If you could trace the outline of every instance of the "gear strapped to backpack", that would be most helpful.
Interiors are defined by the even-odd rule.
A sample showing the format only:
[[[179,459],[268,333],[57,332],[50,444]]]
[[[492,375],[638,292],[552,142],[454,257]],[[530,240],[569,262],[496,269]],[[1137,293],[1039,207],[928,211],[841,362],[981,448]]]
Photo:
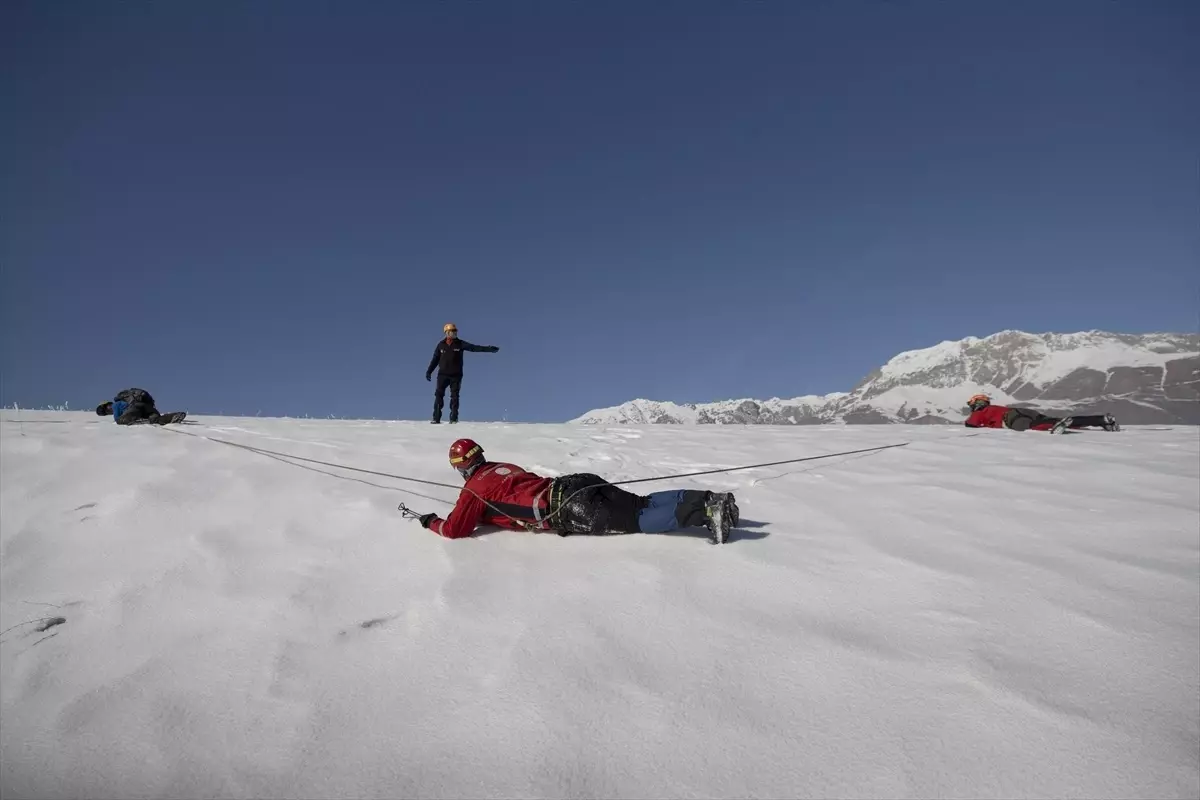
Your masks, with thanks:
[[[1011,407],[1004,413],[1003,422],[1005,427],[1015,431],[1025,431],[1037,424],[1054,420],[1040,413],[1028,409]]]

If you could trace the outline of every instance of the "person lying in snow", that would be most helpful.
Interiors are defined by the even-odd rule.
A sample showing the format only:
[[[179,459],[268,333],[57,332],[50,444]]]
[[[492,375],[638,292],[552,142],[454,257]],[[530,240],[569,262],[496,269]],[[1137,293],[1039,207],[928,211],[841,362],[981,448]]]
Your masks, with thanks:
[[[992,405],[989,396],[985,394],[976,394],[971,397],[967,404],[972,412],[964,422],[965,427],[980,428],[1006,428],[1017,431],[1033,430],[1042,431],[1049,431],[1053,434],[1059,434],[1068,429],[1091,427],[1100,427],[1107,431],[1119,431],[1120,428],[1112,414],[1075,416],[1061,418],[1048,416],[1029,409]]]
[[[130,388],[117,393],[113,400],[99,405],[96,409],[97,416],[112,415],[117,425],[154,424],[163,425],[181,422],[186,418],[186,412],[174,412],[167,414],[160,414],[156,409],[154,400],[150,393],[140,388]]]
[[[708,528],[712,544],[726,543],[730,529],[739,523],[739,511],[733,494],[696,490],[668,490],[644,496],[628,492],[591,473],[568,474],[555,478],[545,478],[511,463],[486,461],[482,447],[470,439],[458,439],[450,446],[449,461],[467,482],[447,520],[431,513],[418,516],[421,526],[448,539],[469,537],[479,524],[490,524],[517,530],[555,531],[562,535],[601,535],[615,533],[661,533],[689,527]]]

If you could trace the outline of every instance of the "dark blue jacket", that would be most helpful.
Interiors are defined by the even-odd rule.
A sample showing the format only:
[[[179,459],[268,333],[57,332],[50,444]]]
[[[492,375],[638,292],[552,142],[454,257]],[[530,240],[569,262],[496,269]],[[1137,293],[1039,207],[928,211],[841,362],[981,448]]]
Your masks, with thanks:
[[[131,388],[119,392],[113,399],[113,418],[116,423],[122,425],[134,424],[158,415],[154,399],[147,391],[138,388]]]

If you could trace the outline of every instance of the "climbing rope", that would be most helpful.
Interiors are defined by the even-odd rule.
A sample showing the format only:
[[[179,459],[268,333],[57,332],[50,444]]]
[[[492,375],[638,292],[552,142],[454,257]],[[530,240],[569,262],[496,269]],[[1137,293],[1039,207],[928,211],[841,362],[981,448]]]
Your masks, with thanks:
[[[624,480],[611,482],[615,485],[624,485],[668,479],[691,477],[714,474],[750,469],[756,469],[798,463],[826,458],[878,451],[906,446],[911,442],[901,442],[892,444],[835,453],[749,465],[677,474],[666,476]]]
[[[341,464],[284,453],[215,437],[198,434],[176,429],[169,426],[157,426],[160,430],[207,440],[267,456],[281,457],[297,461],[336,468],[359,473],[451,489],[457,491],[463,489],[447,483],[415,478],[378,471],[364,469]],[[396,487],[380,487],[393,489],[397,491],[405,491]]]
[[[273,458],[277,460],[287,459],[381,477],[468,492],[498,515],[506,518],[530,532],[545,532],[530,523],[516,518],[500,509],[468,487],[366,469],[284,453],[211,436],[202,435],[166,426],[155,426],[165,431],[211,441]],[[755,464],[660,476],[608,482],[611,485],[626,485],[770,467],[885,450],[907,446],[910,441],[840,452]],[[544,525],[561,512],[576,495],[594,486],[585,486],[570,494],[541,520]],[[415,516],[413,512],[401,503],[399,510],[407,516]],[[408,491],[397,487],[377,487],[404,492]],[[426,498],[450,505],[455,504],[436,498]]]

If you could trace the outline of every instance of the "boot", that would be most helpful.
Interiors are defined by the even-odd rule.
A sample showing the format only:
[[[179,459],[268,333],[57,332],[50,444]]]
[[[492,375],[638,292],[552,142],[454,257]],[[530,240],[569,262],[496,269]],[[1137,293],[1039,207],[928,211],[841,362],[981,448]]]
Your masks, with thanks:
[[[1104,422],[1103,427],[1105,431],[1109,431],[1116,432],[1121,430],[1120,426],[1111,413],[1106,413],[1104,416]]]
[[[725,493],[725,515],[729,520],[731,528],[736,528],[740,520],[740,512],[733,493]]]
[[[713,493],[705,505],[706,526],[710,532],[710,543],[715,544],[723,544],[727,542],[732,525],[732,518],[737,517],[736,505],[732,500],[732,496],[724,493]]]
[[[1060,420],[1054,425],[1050,431],[1051,434],[1063,434],[1069,429],[1073,421],[1073,417],[1067,417]]]

